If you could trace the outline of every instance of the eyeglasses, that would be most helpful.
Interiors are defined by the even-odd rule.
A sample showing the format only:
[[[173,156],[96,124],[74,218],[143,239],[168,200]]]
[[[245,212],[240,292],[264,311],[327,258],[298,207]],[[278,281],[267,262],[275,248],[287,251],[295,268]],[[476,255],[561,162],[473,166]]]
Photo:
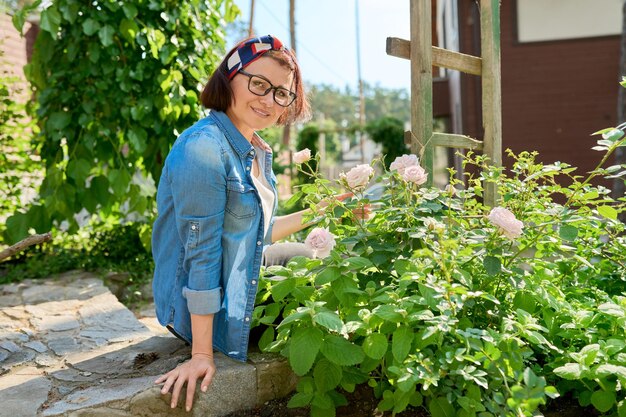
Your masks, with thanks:
[[[266,78],[260,75],[251,74],[243,70],[239,70],[238,72],[245,76],[249,77],[248,88],[250,92],[258,96],[266,96],[269,92],[273,90],[273,100],[279,105],[283,107],[288,107],[296,99],[297,95],[285,88],[275,86]]]

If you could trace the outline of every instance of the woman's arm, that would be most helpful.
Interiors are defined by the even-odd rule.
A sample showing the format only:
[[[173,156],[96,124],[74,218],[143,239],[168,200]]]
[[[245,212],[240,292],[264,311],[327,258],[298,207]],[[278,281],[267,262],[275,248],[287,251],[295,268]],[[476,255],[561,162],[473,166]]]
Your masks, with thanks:
[[[307,227],[313,223],[309,223],[303,224],[303,219],[304,215],[310,213],[311,209],[307,209],[282,216],[276,216],[272,230],[272,242],[275,242],[284,238]]]
[[[186,399],[185,403],[187,412],[191,411],[195,392],[197,380],[202,378],[201,387],[202,392],[206,392],[216,371],[214,361],[212,343],[213,321],[214,314],[206,315],[201,315],[191,314],[192,332],[193,336],[192,351],[192,355],[191,359],[178,367],[157,379],[155,383],[165,382],[161,390],[161,394],[166,394],[172,387],[171,408],[175,408],[177,404],[183,385],[187,383]]]

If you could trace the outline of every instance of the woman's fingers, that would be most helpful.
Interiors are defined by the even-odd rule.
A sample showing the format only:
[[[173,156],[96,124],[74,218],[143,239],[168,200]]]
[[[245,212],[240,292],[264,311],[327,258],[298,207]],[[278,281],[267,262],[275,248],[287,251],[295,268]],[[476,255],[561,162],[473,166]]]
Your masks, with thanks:
[[[176,381],[173,388],[172,393],[171,404],[171,408],[175,408],[177,405],[181,390],[185,382],[186,378],[182,377],[179,377]]]
[[[196,377],[192,375],[191,375],[187,383],[186,402],[186,411],[188,412],[191,410],[193,403],[196,385]]]
[[[354,194],[350,192],[348,192],[336,196],[336,199],[340,201],[342,201],[353,196],[354,196]]]
[[[201,388],[202,392],[206,392],[208,388],[212,381],[213,376],[215,372],[214,368],[209,368],[206,373],[203,379],[201,384]]]

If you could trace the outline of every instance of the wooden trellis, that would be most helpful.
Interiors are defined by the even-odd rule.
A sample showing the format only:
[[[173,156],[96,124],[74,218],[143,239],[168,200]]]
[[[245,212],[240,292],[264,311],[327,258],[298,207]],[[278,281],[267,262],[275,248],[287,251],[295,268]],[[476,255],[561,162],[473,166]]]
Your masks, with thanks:
[[[410,9],[411,37],[410,41],[397,38],[387,38],[387,54],[411,60],[411,130],[405,133],[406,142],[411,144],[411,151],[420,156],[421,164],[431,173],[428,184],[432,184],[434,155],[434,147],[439,146],[480,150],[487,156],[492,165],[501,166],[502,161],[500,47],[500,0],[480,0],[481,58],[432,46],[432,31],[431,0],[410,0]],[[433,84],[432,65],[482,76],[482,107],[484,134],[483,142],[465,135],[433,132]],[[497,198],[497,189],[495,183],[486,183],[484,201],[487,206],[495,206]]]

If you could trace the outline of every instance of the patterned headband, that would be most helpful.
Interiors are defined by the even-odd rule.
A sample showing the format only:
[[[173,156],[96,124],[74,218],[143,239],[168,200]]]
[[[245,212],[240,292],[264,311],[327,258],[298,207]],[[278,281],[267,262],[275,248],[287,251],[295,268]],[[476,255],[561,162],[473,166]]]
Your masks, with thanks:
[[[264,54],[266,52],[270,50],[284,50],[283,45],[281,41],[271,35],[267,35],[251,39],[241,44],[233,54],[229,57],[227,62],[228,74],[228,80],[232,79],[239,70],[244,68]]]

